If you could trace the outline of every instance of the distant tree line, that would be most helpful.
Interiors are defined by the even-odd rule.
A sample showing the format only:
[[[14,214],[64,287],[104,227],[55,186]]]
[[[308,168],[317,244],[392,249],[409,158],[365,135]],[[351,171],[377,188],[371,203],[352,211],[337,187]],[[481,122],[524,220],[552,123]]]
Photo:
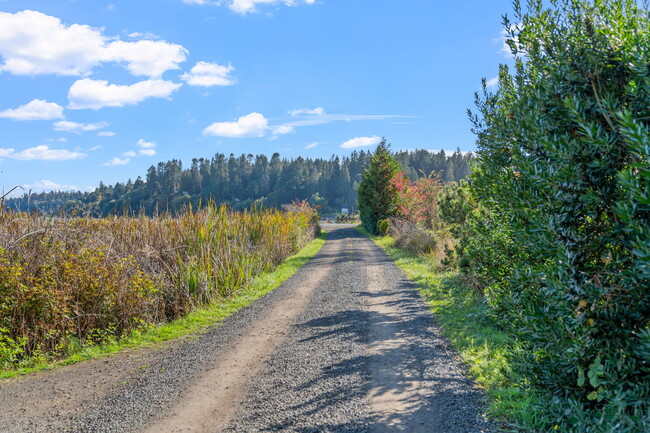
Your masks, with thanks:
[[[154,214],[158,212],[176,212],[190,205],[196,208],[210,201],[230,204],[235,210],[256,206],[277,207],[295,200],[307,200],[313,205],[320,205],[325,212],[333,213],[343,208],[356,210],[357,190],[363,173],[372,156],[370,151],[356,151],[347,157],[285,159],[275,152],[270,159],[264,155],[243,154],[239,156],[218,154],[209,159],[203,158],[193,159],[189,167],[184,169],[181,161],[175,159],[152,166],[148,169],[145,177],[113,185],[101,184],[93,192],[65,192],[61,191],[27,194],[21,197],[7,200],[5,207],[24,211],[37,209],[46,213],[64,212],[68,214],[76,213],[87,216],[103,216],[128,212]],[[442,151],[415,150],[395,152],[395,157],[409,177],[416,179],[433,171],[442,173],[442,179],[449,181],[459,181],[469,174],[472,156],[458,151],[448,156]]]

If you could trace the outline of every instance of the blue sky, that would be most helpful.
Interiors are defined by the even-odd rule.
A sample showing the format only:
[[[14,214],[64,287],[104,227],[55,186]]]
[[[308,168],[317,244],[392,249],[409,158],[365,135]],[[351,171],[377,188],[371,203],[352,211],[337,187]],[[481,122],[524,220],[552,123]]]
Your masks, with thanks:
[[[144,176],[148,166],[175,157],[187,165],[193,157],[210,157],[216,153],[279,153],[286,157],[326,157],[349,154],[352,150],[373,149],[380,137],[386,137],[394,149],[476,149],[465,110],[473,107],[473,96],[484,78],[491,80],[497,75],[499,63],[508,62],[503,50],[501,15],[511,12],[511,0],[459,0],[451,3],[426,0],[111,0],[0,0],[0,191],[19,185],[35,191],[71,188],[85,190],[103,182],[108,184]]]

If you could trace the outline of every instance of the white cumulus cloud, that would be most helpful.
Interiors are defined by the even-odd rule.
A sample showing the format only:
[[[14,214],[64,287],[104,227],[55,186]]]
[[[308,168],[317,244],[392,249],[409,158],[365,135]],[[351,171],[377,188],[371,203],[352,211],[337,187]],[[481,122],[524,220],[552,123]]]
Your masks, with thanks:
[[[0,118],[9,118],[9,119],[22,121],[29,120],[50,120],[63,118],[63,112],[64,108],[58,104],[39,99],[35,99],[30,102],[15,109],[8,109],[0,112]]]
[[[519,41],[519,34],[523,29],[523,24],[519,23],[515,23],[511,24],[509,30],[505,29],[501,29],[501,34],[499,38],[492,40],[495,42],[501,44],[500,52],[504,57],[509,58],[513,58],[512,49],[507,41],[510,40],[516,45],[519,51],[516,57],[520,57],[523,56],[522,47]],[[514,32],[514,37],[512,37],[511,32]]]
[[[282,125],[273,129],[273,135],[283,135],[290,134],[295,132],[295,128],[291,126],[286,125]]]
[[[340,145],[340,148],[349,149],[363,147],[367,147],[377,145],[381,142],[381,137],[375,136],[369,137],[359,137],[353,138],[344,142],[344,143]]]
[[[498,86],[499,82],[499,77],[497,76],[486,81],[486,87],[489,88],[495,88]]]
[[[120,155],[125,158],[114,157],[103,165],[107,166],[124,165],[129,163],[131,158],[142,156],[152,156],[156,155],[156,143],[151,141],[147,141],[143,139],[139,139],[136,145],[138,149],[125,152]]]
[[[127,158],[122,159],[118,157],[113,157],[105,163],[102,165],[107,166],[116,166],[125,165],[129,163],[131,159]]]
[[[111,137],[116,135],[116,133],[112,131],[102,131],[97,134],[97,135],[101,137]]]
[[[155,146],[156,148],[156,143],[154,142],[147,141],[143,139],[139,139],[136,145],[139,149],[138,154],[142,156],[154,156],[156,153]]]
[[[81,24],[66,25],[58,18],[34,10],[26,10],[13,14],[0,11],[0,56],[4,61],[0,66],[0,70],[19,75],[55,74],[59,75],[82,76],[90,74],[95,67],[107,62],[114,62],[125,65],[126,69],[133,75],[160,78],[166,70],[178,69],[180,63],[186,60],[187,50],[180,45],[160,41],[144,40],[125,42],[103,34],[103,29]]]
[[[142,40],[133,42],[115,41],[107,45],[103,52],[103,59],[109,61],[125,63],[127,69],[132,75],[139,76],[146,76],[152,78],[160,78],[165,71],[175,69],[179,69],[179,64],[186,60],[187,50],[180,45],[170,43],[163,41]]]
[[[46,160],[57,161],[77,159],[85,157],[86,154],[78,152],[61,149],[50,149],[49,146],[44,145],[40,145],[18,152],[17,152],[12,148],[0,148],[0,157],[5,157],[20,160]]]
[[[214,123],[204,129],[204,135],[208,135],[224,137],[263,137],[269,128],[267,119],[260,113],[253,112],[248,115],[240,117],[237,121],[231,122],[220,122]]]
[[[15,151],[15,149],[11,148],[0,148],[0,158],[6,157],[10,157]]]
[[[102,49],[106,42],[100,30],[86,25],[74,24],[70,26],[64,25],[60,19],[33,10],[26,10],[15,14],[0,12],[0,55],[5,60],[0,69],[18,75],[52,74],[69,75],[82,75],[88,73],[98,63]]]
[[[70,89],[68,95],[71,109],[93,109],[97,110],[106,107],[122,107],[128,105],[135,105],[149,98],[169,98],[171,94],[183,85],[169,81],[161,80],[147,80],[138,82],[132,85],[124,85],[110,84],[104,80],[96,80],[85,78],[75,82]]]
[[[317,147],[320,143],[317,141],[313,142],[312,142],[304,146],[304,149],[311,149]]]
[[[155,148],[156,146],[155,142],[150,142],[143,139],[139,139],[136,145],[140,148],[148,149]]]
[[[229,75],[235,68],[231,65],[225,66],[214,63],[200,61],[188,72],[179,77],[188,84],[194,86],[210,87],[211,86],[227,86],[234,85],[237,81]]]
[[[76,133],[99,130],[109,125],[108,123],[104,121],[95,123],[80,123],[69,121],[60,121],[55,123],[54,124],[54,130],[59,131],[71,132]]]

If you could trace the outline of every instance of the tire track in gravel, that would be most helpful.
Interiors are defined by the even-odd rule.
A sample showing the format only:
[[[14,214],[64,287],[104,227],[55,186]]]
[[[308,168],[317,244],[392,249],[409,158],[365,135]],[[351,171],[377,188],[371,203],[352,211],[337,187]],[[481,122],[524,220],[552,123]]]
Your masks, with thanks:
[[[483,395],[465,375],[465,369],[446,344],[416,289],[381,249],[350,226],[327,226],[328,241],[316,256],[276,290],[227,319],[221,325],[193,338],[171,344],[164,350],[143,353],[139,358],[121,355],[0,384],[0,431],[17,432],[163,432],[182,431],[205,432],[419,432],[472,433],[492,431],[481,415]],[[94,366],[102,366],[103,381],[88,373]],[[67,406],[55,410],[43,401],[66,401]],[[69,384],[51,385],[73,378],[74,387],[84,388],[78,395]],[[32,411],[30,402],[38,398],[41,402]],[[56,394],[62,386],[68,398]],[[96,395],[87,389],[96,386]]]
[[[467,377],[462,363],[455,357],[435,325],[431,315],[414,286],[379,247],[352,228],[325,227],[338,242],[344,242],[344,250],[306,308],[297,320],[293,330],[279,346],[264,368],[248,386],[240,408],[225,432],[405,432],[462,433],[490,431],[491,426],[482,416],[482,394]]]
[[[144,431],[148,433],[168,433],[187,431],[203,431],[218,432],[229,423],[234,412],[240,402],[244,387],[261,369],[263,364],[289,332],[294,319],[304,309],[311,295],[331,269],[334,256],[338,255],[337,246],[330,243],[323,253],[327,256],[313,272],[305,285],[296,288],[293,294],[281,304],[277,304],[263,316],[258,318],[259,324],[246,335],[236,341],[233,347],[220,355],[211,369],[196,379],[194,383],[186,390],[182,399],[178,404],[170,409],[171,415],[158,420]]]

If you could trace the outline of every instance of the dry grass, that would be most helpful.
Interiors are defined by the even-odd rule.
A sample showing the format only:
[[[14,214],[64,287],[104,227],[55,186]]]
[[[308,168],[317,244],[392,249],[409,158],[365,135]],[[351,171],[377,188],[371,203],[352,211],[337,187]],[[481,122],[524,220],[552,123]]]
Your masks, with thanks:
[[[426,227],[424,224],[418,224],[404,219],[394,218],[390,220],[388,232],[394,239],[396,247],[415,255],[427,257],[432,264],[438,269],[443,269],[447,267],[447,262],[448,250],[452,249],[457,241],[452,237],[448,229],[439,223],[435,225],[436,229]]]
[[[303,206],[295,206],[285,212],[270,210],[235,213],[223,207],[209,206],[198,211],[188,211],[179,216],[93,219],[58,218],[20,213],[0,212],[0,367],[15,365],[33,357],[61,355],[76,342],[104,342],[119,338],[132,331],[164,322],[184,315],[198,306],[227,298],[257,275],[272,268],[313,238],[315,217],[311,210]]]

